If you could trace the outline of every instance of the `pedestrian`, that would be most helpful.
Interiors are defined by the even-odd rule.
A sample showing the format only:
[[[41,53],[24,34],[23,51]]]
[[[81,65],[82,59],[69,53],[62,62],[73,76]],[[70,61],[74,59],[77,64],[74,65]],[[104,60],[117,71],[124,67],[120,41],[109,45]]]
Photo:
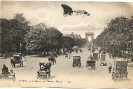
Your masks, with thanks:
[[[108,67],[109,73],[111,73],[112,67],[111,63],[110,62]]]
[[[111,54],[109,54],[110,60],[111,58]]]
[[[92,55],[90,55],[90,60],[93,60],[94,59]]]
[[[76,49],[76,53],[78,53],[78,49]]]
[[[68,54],[66,52],[65,58],[68,59]]]
[[[68,56],[68,59],[70,59],[71,55],[70,53]]]

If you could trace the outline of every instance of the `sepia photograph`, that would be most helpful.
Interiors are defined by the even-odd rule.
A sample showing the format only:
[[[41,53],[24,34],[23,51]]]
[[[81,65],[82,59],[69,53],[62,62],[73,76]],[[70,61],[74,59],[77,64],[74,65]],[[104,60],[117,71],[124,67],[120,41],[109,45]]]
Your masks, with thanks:
[[[4,1],[0,1],[0,87],[7,87],[40,88],[93,88],[97,89],[110,88],[126,88],[133,89],[133,2],[109,2],[75,1],[6,1],[2,0]]]

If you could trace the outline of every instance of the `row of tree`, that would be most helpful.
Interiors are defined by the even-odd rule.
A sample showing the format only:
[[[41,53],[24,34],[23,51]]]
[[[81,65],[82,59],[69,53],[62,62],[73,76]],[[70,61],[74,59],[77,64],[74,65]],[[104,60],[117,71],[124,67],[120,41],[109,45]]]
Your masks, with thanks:
[[[23,14],[15,14],[13,18],[14,19],[8,19],[10,20],[3,18],[0,19],[1,23],[0,21],[1,31],[1,49],[2,47],[1,51],[2,53],[15,52],[19,52],[20,50],[20,43],[24,43],[25,34],[27,34],[29,32],[30,28],[29,23],[23,16]]]
[[[74,46],[83,46],[85,44],[86,40],[81,38],[76,38],[65,36],[57,29],[53,27],[48,27],[43,23],[42,23],[32,26],[29,25],[29,21],[22,15],[24,14],[15,14],[13,18],[14,19],[8,19],[2,18],[0,19],[1,33],[1,52],[4,53],[9,53],[20,52],[24,53],[31,52],[48,52],[54,50],[58,51],[62,48],[65,48],[70,49]]]
[[[95,44],[100,47],[104,50],[108,52],[114,56],[119,57],[127,57],[127,53],[129,57],[132,53],[133,55],[133,19],[132,15],[131,18],[127,18],[123,16],[120,17],[116,17],[116,18],[111,20],[110,23],[107,24],[107,28],[105,28],[103,32],[100,33],[94,41],[94,45]]]

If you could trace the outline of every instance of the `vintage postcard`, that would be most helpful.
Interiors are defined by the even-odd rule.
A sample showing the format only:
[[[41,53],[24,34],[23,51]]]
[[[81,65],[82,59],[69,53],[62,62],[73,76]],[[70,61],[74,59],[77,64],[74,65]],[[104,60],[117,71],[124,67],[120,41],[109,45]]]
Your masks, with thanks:
[[[0,87],[32,87],[55,88],[133,88],[133,2],[101,2],[79,1],[67,2],[69,1],[1,1],[0,12]]]

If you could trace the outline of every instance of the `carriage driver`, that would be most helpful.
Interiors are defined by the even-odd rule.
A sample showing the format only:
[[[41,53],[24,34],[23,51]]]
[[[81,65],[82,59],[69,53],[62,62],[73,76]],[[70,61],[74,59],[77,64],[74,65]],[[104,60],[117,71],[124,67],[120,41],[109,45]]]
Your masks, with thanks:
[[[3,74],[8,74],[8,66],[7,68],[5,64],[3,64],[2,73]]]
[[[89,60],[93,60],[93,56],[91,55],[86,59]]]

